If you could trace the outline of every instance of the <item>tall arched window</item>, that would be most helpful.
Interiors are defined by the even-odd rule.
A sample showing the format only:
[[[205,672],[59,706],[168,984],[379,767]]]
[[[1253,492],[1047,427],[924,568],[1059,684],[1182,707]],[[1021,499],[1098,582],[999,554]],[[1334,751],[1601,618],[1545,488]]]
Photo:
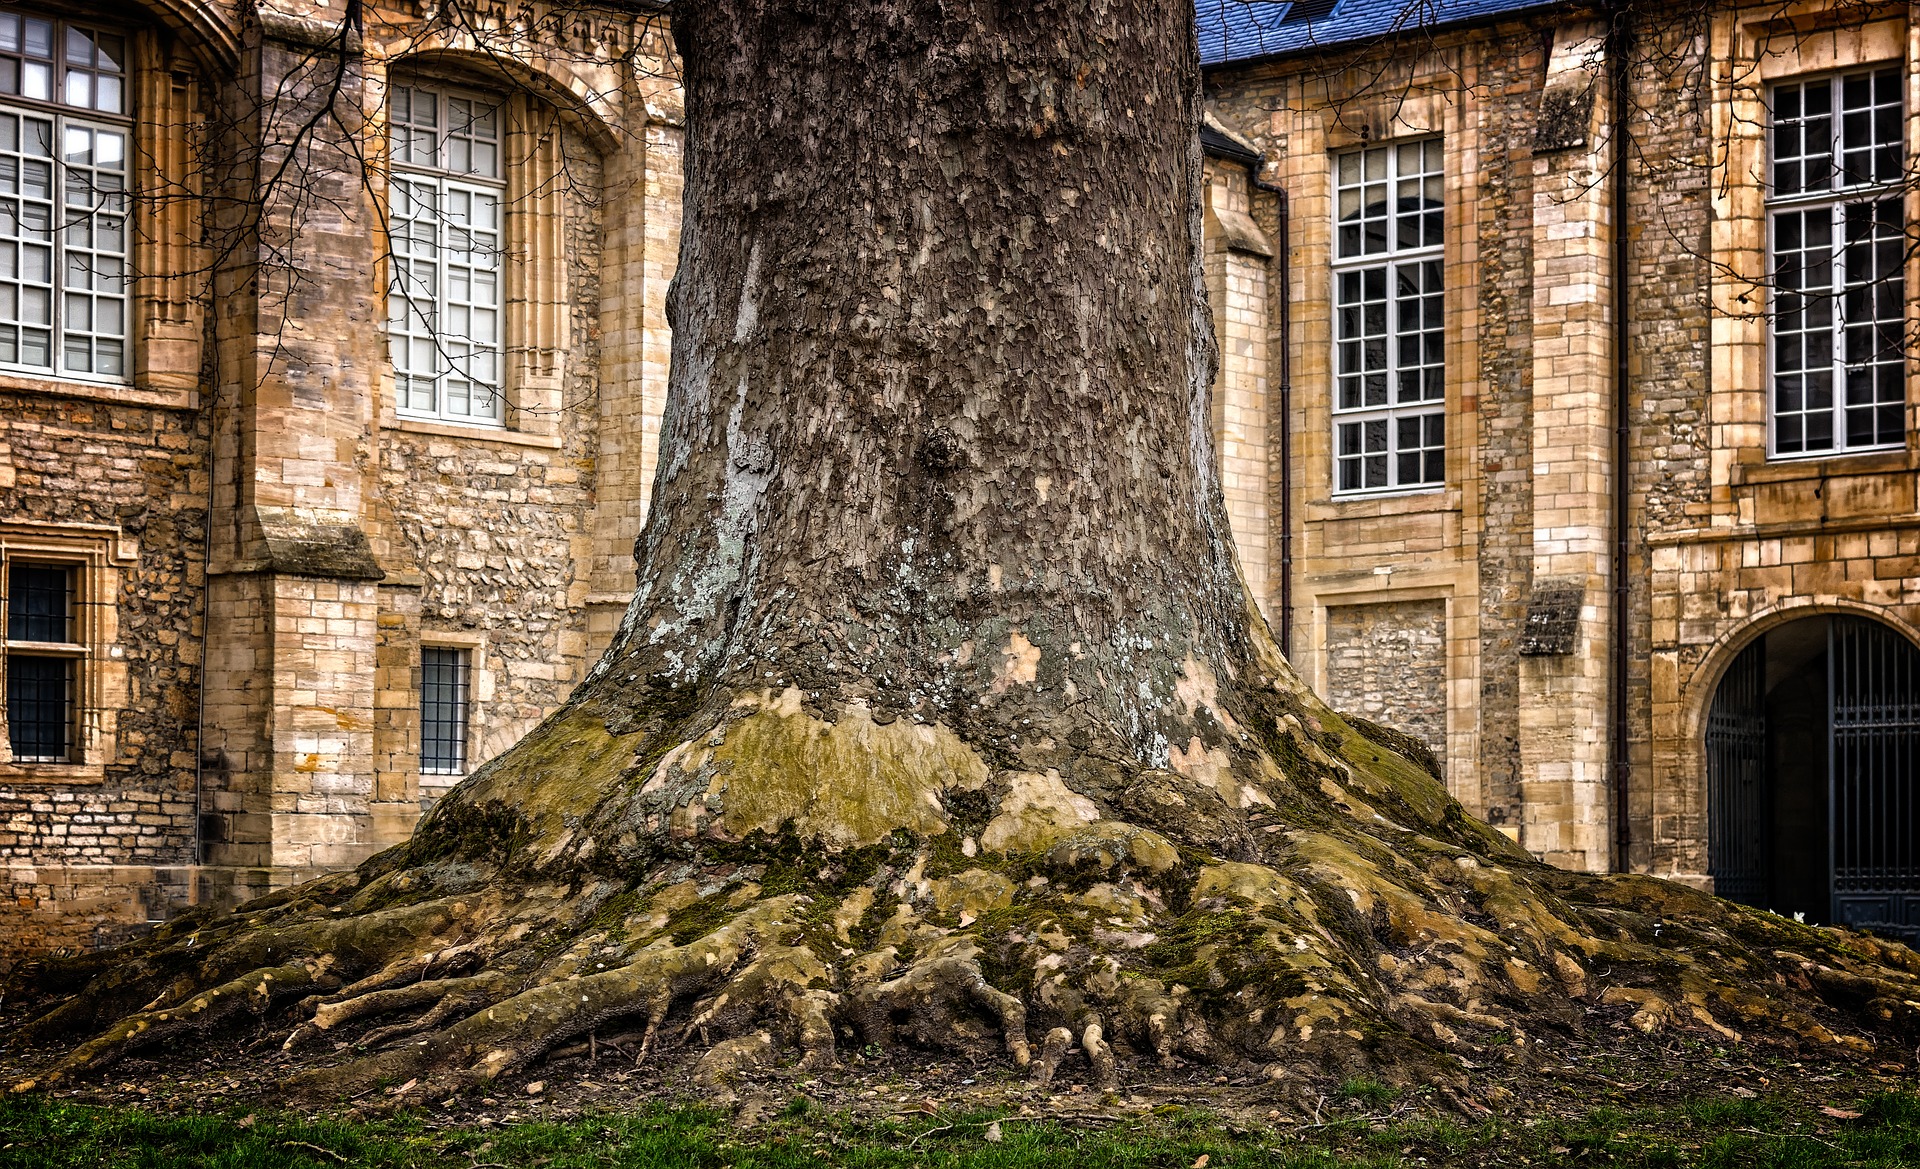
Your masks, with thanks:
[[[91,25],[0,9],[0,367],[67,376],[121,380],[128,378],[129,148],[131,134],[127,37]]]
[[[504,278],[506,184],[502,167],[505,112],[503,99],[445,87],[403,83],[392,88],[388,104],[393,169],[390,184],[391,288],[389,298],[389,339],[399,412],[406,416],[495,425],[504,421]]]

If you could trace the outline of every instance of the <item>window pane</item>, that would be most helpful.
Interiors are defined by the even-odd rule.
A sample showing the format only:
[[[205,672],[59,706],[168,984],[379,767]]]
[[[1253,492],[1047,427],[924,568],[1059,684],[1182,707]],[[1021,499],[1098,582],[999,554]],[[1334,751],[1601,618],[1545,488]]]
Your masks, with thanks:
[[[1833,287],[1833,208],[1821,206],[1804,210],[1775,212],[1772,222],[1775,281],[1772,321],[1773,425],[1775,453],[1795,454],[1828,449],[1832,435],[1830,391],[1834,349],[1835,296]]]
[[[466,761],[470,651],[437,647],[422,647],[420,770],[430,774],[464,774]]]
[[[15,563],[9,567],[6,636],[8,640],[54,643],[72,643],[72,592],[74,571],[70,566]]]
[[[70,757],[72,741],[72,714],[75,668],[73,659],[36,656],[12,651],[7,656],[7,703],[10,746],[15,760],[30,762],[66,761]]]
[[[1902,105],[1897,84],[1875,84],[1881,76],[1892,75],[1897,79],[1897,70],[1885,70],[1879,75],[1861,73],[1845,77],[1840,80],[1841,106],[1840,122],[1844,162],[1841,182],[1846,185],[1892,181],[1899,177],[1898,163],[1902,156],[1901,141]]]
[[[1334,159],[1336,250],[1339,262],[1380,254],[1381,259],[1365,266],[1341,265],[1334,275],[1334,409],[1343,416],[1335,422],[1335,482],[1337,491],[1383,490],[1443,481],[1444,423],[1433,405],[1445,399],[1445,322],[1442,260],[1435,258],[1394,260],[1394,254],[1436,249],[1443,244],[1442,144],[1432,139],[1345,152]]]
[[[1773,120],[1771,145],[1773,186],[1776,194],[1790,194],[1826,188],[1832,179],[1833,127],[1830,115],[1831,81],[1822,80],[1809,83],[1792,83],[1774,87],[1772,94]]]
[[[120,130],[68,122],[63,135],[64,166],[62,344],[65,370],[76,373],[117,374],[124,333],[124,266],[126,255],[125,136]]]
[[[53,120],[10,112],[0,119],[0,333],[0,361],[46,370],[51,364],[51,312],[54,271],[50,229],[54,218],[51,163],[41,160],[49,154],[53,133]]]

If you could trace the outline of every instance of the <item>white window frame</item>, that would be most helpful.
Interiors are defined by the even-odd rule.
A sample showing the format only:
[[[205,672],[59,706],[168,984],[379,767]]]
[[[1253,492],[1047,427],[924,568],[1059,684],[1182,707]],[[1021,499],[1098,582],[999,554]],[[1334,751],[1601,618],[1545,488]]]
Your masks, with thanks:
[[[1413,493],[1443,489],[1446,476],[1446,394],[1444,272],[1444,154],[1438,137],[1388,142],[1334,153],[1331,168],[1333,218],[1329,292],[1332,342],[1330,392],[1333,495],[1347,497]],[[1418,201],[1411,206],[1398,205],[1410,195]],[[1417,320],[1403,320],[1410,305]]]
[[[1782,80],[1768,86],[1766,264],[1770,289],[1766,322],[1768,458],[1786,461],[1903,449],[1907,442],[1905,232],[1906,123],[1904,70],[1895,63]],[[1802,137],[1796,154],[1781,151],[1783,125],[1791,123],[1804,135],[1808,115],[1779,118],[1783,91],[1798,90],[1800,103],[1815,86],[1828,93],[1825,151],[1809,156]],[[1870,88],[1866,117],[1872,126],[1876,110],[1892,111],[1893,137],[1847,147],[1845,83],[1865,78]],[[1788,256],[1813,257],[1827,275],[1817,294],[1789,300],[1808,262],[1787,263]],[[1808,159],[1828,159],[1825,177],[1807,186],[1803,169]],[[1809,445],[1808,422],[1825,415],[1826,444]],[[1871,319],[1849,334],[1848,308],[1865,303]],[[1825,378],[1827,404],[1808,407],[1811,381]],[[1851,246],[1848,237],[1850,210],[1871,234]],[[1855,341],[1871,345],[1876,335],[1880,341],[1863,360],[1849,360]],[[1828,235],[1823,243],[1807,241],[1807,226],[1817,223]],[[1884,271],[1856,283],[1852,278],[1861,263]],[[1788,248],[1787,222],[1798,221],[1800,246]],[[1881,101],[1879,90],[1890,79],[1893,102]],[[1854,422],[1868,426],[1867,436],[1855,441]],[[1891,145],[1898,149],[1894,158],[1874,155]],[[1807,322],[1810,327],[1783,329],[1781,324]],[[1884,328],[1891,323],[1895,336],[1889,345]],[[1899,220],[1890,224],[1885,214],[1890,208]],[[1849,401],[1859,391],[1867,395],[1863,401]],[[1817,360],[1816,347],[1827,355],[1824,363]]]
[[[402,418],[494,428],[505,426],[506,229],[507,189],[502,163],[506,136],[507,99],[428,81],[394,83],[390,99],[389,268],[388,344],[394,378],[396,414]],[[493,135],[454,133],[452,108],[458,103],[492,112]],[[421,97],[433,100],[432,126],[419,125],[412,113]]]
[[[65,380],[125,386],[133,381],[130,292],[132,111],[131,36],[121,30],[8,8],[0,9],[0,369]],[[50,28],[52,58],[37,58],[26,52],[23,33],[30,23]],[[28,123],[47,125],[47,155],[25,153]],[[47,168],[45,195],[29,195],[24,177],[38,165]],[[44,337],[46,362],[24,360],[28,333]],[[70,33],[80,34],[92,51],[88,61],[73,57]],[[99,38],[118,39],[123,60],[110,64]],[[28,280],[26,270],[38,256],[44,278]],[[36,320],[28,318],[22,305],[43,298]],[[27,226],[35,208],[46,226]],[[114,144],[112,150],[95,152],[102,141]],[[71,360],[76,351],[86,354],[82,364]]]

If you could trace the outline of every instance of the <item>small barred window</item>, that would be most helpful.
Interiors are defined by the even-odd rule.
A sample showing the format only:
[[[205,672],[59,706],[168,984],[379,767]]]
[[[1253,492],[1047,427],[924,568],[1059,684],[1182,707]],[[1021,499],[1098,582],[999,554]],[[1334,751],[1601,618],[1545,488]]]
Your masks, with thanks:
[[[76,605],[78,566],[14,560],[7,565],[5,643],[8,741],[15,762],[69,762],[77,749],[77,694],[79,667],[86,651],[78,639]]]
[[[423,646],[420,690],[421,712],[420,770],[425,774],[460,775],[466,772],[471,664],[471,651],[465,649]]]

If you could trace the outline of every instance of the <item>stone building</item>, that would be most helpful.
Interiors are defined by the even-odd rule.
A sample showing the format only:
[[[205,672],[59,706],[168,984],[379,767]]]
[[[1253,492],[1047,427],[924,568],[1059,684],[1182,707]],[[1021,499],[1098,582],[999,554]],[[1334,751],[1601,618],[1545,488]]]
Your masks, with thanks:
[[[1212,116],[1248,149],[1250,173],[1284,193],[1288,248],[1266,275],[1287,317],[1269,321],[1265,351],[1287,405],[1269,412],[1269,606],[1289,632],[1289,653],[1336,707],[1415,730],[1435,747],[1456,796],[1544,859],[1576,869],[1652,871],[1786,912],[1920,934],[1920,541],[1913,389],[1916,84],[1920,37],[1907,8],[1810,2],[1684,5],[1609,27],[1602,11],[1522,0],[1216,4],[1198,6]]]
[[[560,703],[610,633],[631,590],[631,553],[653,468],[668,349],[663,303],[677,245],[680,115],[668,42],[654,6],[438,6],[154,0],[149,4],[0,6],[0,592],[6,593],[6,735],[0,741],[0,953],[105,943],[192,903],[229,901],[358,860],[407,836],[425,804]]]
[[[1785,910],[1907,929],[1920,920],[1920,824],[1904,783],[1920,773],[1920,520],[1907,353],[1907,162],[1918,33],[1906,12],[1817,3],[1676,10],[1617,35],[1594,13],[1559,3],[1197,0],[1207,73],[1206,272],[1222,359],[1213,415],[1224,487],[1246,578],[1294,660],[1337,707],[1420,735],[1463,802],[1557,865],[1659,872]],[[191,904],[228,901],[360,859],[406,836],[424,805],[558,704],[610,634],[629,592],[666,383],[665,291],[677,246],[680,114],[661,17],[650,7],[369,6],[358,29],[318,0],[144,0],[115,9],[0,6],[0,587],[6,598],[6,740],[0,743],[0,954],[106,943]]]

